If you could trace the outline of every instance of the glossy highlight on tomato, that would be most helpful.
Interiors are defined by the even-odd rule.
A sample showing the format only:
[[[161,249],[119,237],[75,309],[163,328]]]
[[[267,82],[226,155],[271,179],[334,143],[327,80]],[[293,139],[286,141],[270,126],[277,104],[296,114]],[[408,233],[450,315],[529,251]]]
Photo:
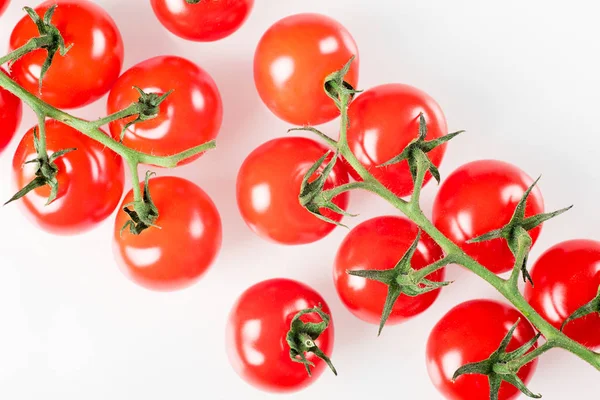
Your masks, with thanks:
[[[172,33],[182,38],[193,41],[208,42],[219,40],[232,34],[239,29],[249,16],[254,4],[254,0],[219,0],[201,1],[193,5],[184,0],[151,0],[152,7],[160,22]]]
[[[150,193],[160,215],[154,223],[161,228],[150,227],[139,235],[133,235],[128,230],[120,231],[128,219],[127,213],[119,212],[115,221],[113,248],[115,256],[122,271],[134,282],[148,289],[160,291],[171,291],[185,288],[198,281],[214,261],[220,249],[222,240],[222,228],[220,216],[215,205],[207,194],[195,184],[182,178],[167,176],[149,179]],[[123,201],[121,209],[133,201],[133,193],[131,190]]]
[[[560,328],[563,322],[575,311],[592,300],[597,295],[600,284],[600,242],[592,240],[578,239],[558,243],[543,253],[533,266],[531,270],[531,275],[535,286],[527,285],[525,292],[525,296],[534,309],[555,327]],[[600,317],[596,312],[569,322],[565,327],[563,331],[566,335],[592,349],[600,348]]]
[[[351,104],[348,111],[349,123],[347,134],[348,145],[356,157],[369,171],[377,179],[398,196],[403,197],[412,193],[414,185],[406,161],[384,167],[379,166],[400,154],[409,143],[419,135],[419,115],[423,112],[428,130],[426,140],[436,139],[448,133],[446,119],[438,103],[425,92],[406,84],[385,84],[370,89],[359,95]],[[441,145],[427,154],[434,165],[439,166],[445,153],[446,145]],[[360,176],[351,168],[350,171],[354,178],[360,180]],[[429,172],[425,176],[424,185],[432,178]]]
[[[327,367],[326,363],[311,353],[306,354],[307,359],[315,365],[311,368],[312,378],[308,374],[302,364],[291,361],[286,336],[293,318],[299,311],[321,305],[324,312],[331,315],[329,308],[323,298],[314,290],[305,284],[289,279],[270,279],[251,286],[238,299],[230,312],[227,327],[227,348],[229,359],[234,369],[245,381],[262,390],[273,392],[291,392],[299,390],[313,383]],[[333,319],[329,326],[314,343],[330,358],[333,350],[334,338]],[[308,314],[300,318],[305,322],[321,322],[320,318],[314,314]]]
[[[370,323],[379,324],[388,289],[385,284],[345,273],[350,270],[384,270],[393,268],[409,248],[420,230],[415,223],[403,217],[391,216],[382,216],[365,221],[351,230],[342,243],[337,253],[333,272],[334,282],[341,300],[348,309],[359,318]],[[439,289],[414,297],[403,294],[398,298],[386,323],[391,324],[398,324],[425,311],[439,295]],[[443,253],[440,247],[426,234],[422,233],[418,247],[411,261],[413,268],[418,270],[442,258]],[[442,281],[444,277],[444,268],[428,276],[431,281]]]
[[[19,126],[22,118],[22,103],[20,99],[1,87],[0,89],[0,154],[7,147]],[[0,73],[6,74],[4,70],[0,69]]]
[[[527,189],[534,181],[517,167],[505,162],[494,160],[480,160],[465,164],[449,175],[443,183],[434,201],[432,221],[439,230],[458,245],[469,255],[494,273],[502,273],[513,269],[514,257],[503,238],[479,243],[467,244],[467,240],[477,237],[490,231],[501,228],[509,222],[518,203]],[[536,186],[532,191],[526,203],[525,216],[529,217],[544,212],[544,204],[542,194]],[[540,233],[541,225],[529,231],[534,245]]]
[[[171,90],[174,90],[161,105],[159,115],[153,119],[135,124],[127,129],[123,141],[125,145],[142,152],[149,153],[159,156],[169,156],[203,144],[217,137],[222,123],[223,111],[222,103],[218,88],[209,74],[192,62],[180,57],[172,56],[159,56],[144,61],[132,67],[117,80],[109,95],[107,109],[109,114],[117,112],[138,101],[139,94],[132,86],[138,87],[148,93],[164,94]],[[119,139],[124,126],[136,117],[130,117],[110,124],[110,132],[113,138]],[[200,155],[186,159],[179,164],[185,164],[197,159]]]
[[[55,163],[58,168],[57,178],[59,186],[57,198],[51,204],[46,205],[50,190],[47,185],[31,192],[20,200],[27,216],[43,229],[49,232],[62,235],[82,233],[96,226],[113,212],[119,203],[124,187],[124,174],[122,160],[119,156],[107,148],[70,127],[54,120],[46,121],[46,132],[47,148],[49,155],[57,151],[70,148],[78,149],[58,158]],[[24,136],[18,146],[13,159],[13,171],[17,187],[22,188],[34,179],[37,168],[36,163],[26,164],[24,163],[37,157],[33,142],[33,129],[30,129]]]
[[[349,83],[355,88],[358,82],[359,62],[357,46],[349,32],[338,22],[326,16],[318,14],[298,14],[283,18],[268,29],[261,39],[256,50],[254,60],[254,79],[259,95],[267,107],[277,116],[285,121],[295,125],[318,125],[329,121],[338,116],[339,112],[334,103],[325,93],[323,87],[324,79],[330,74],[342,68],[352,56],[356,57],[345,79]]]
[[[66,46],[74,45],[64,57],[57,54],[54,58],[51,66],[43,80],[41,99],[58,108],[77,108],[93,102],[108,92],[118,77],[122,66],[124,55],[123,42],[119,30],[107,12],[93,2],[85,0],[49,0],[34,9],[38,14],[43,16],[47,9],[54,4],[58,5],[51,23],[56,26],[63,36]],[[39,97],[39,75],[47,54],[46,50],[39,49],[24,56],[15,62],[11,68],[11,75],[17,82],[30,92]],[[18,23],[12,32],[10,39],[10,51],[22,46],[30,39],[39,36],[37,28],[29,16],[25,16]]]
[[[304,244],[316,241],[324,237],[334,229],[334,225],[319,219],[302,207],[299,202],[300,186],[305,174],[315,162],[327,152],[328,148],[313,140],[300,137],[285,137],[268,141],[257,148],[246,158],[239,171],[237,181],[237,200],[239,209],[244,220],[251,229],[262,237],[283,244]],[[345,168],[339,160],[334,167],[325,184],[325,190],[347,183],[349,178]],[[343,209],[347,209],[349,197],[347,192],[336,197],[333,202]],[[323,209],[322,214],[336,221],[341,221],[341,215]]]
[[[535,332],[531,325],[519,311],[507,305],[491,300],[472,300],[460,304],[451,309],[434,327],[428,339],[426,353],[428,373],[434,385],[446,399],[457,400],[490,400],[488,377],[480,374],[466,374],[461,376],[453,383],[452,378],[456,370],[466,364],[485,360],[496,350],[509,330],[520,317],[520,321],[506,350],[510,352],[525,344],[535,336]],[[520,393],[517,388],[503,381],[500,388],[498,400],[516,399]],[[526,383],[531,379],[537,364],[537,358],[520,369],[517,375]]]

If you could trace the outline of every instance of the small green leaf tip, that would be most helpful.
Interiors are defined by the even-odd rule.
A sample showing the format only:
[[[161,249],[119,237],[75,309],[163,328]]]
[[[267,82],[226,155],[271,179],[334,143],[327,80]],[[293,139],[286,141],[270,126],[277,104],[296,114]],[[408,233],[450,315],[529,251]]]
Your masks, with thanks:
[[[565,320],[561,326],[561,331],[563,331],[566,325],[572,321],[586,316],[590,314],[598,313],[600,317],[600,287],[599,285],[597,295],[592,300],[579,308]]]
[[[311,376],[311,367],[314,367],[314,363],[310,362],[306,357],[306,353],[312,353],[325,362],[337,377],[337,372],[330,359],[315,343],[320,336],[328,327],[330,323],[330,316],[322,310],[320,303],[317,307],[302,310],[295,315],[290,324],[290,329],[287,333],[286,340],[290,348],[289,355],[291,360],[304,365],[308,375]],[[309,322],[307,324],[300,319],[303,315],[312,314],[314,313],[318,314],[322,321],[318,323]]]
[[[530,185],[523,195],[516,207],[510,221],[504,227],[491,231],[467,241],[467,243],[478,243],[501,238],[505,239],[511,251],[515,257],[515,267],[521,271],[524,281],[529,281],[533,287],[533,281],[527,269],[527,258],[532,244],[532,240],[528,232],[532,229],[540,225],[544,222],[564,213],[572,208],[571,206],[552,212],[539,214],[525,218],[526,202],[531,192],[541,178],[541,175]]]
[[[378,331],[378,336],[380,335],[393,309],[394,305],[401,294],[413,297],[441,288],[450,284],[452,282],[438,282],[429,280],[425,277],[421,278],[416,276],[418,270],[413,269],[411,265],[411,260],[416,250],[421,237],[420,229],[416,237],[409,248],[403,255],[394,268],[386,270],[347,270],[347,274],[360,277],[371,280],[377,281],[388,286],[388,291],[383,308]],[[445,258],[430,265],[440,268],[452,262],[450,258]]]
[[[120,136],[120,140],[123,141],[126,131],[135,124],[153,119],[157,117],[160,111],[160,106],[174,90],[171,90],[163,94],[151,93],[147,93],[137,86],[132,86],[139,94],[138,102],[132,105],[137,107],[137,117],[123,126]]]
[[[418,136],[409,143],[400,154],[396,156],[384,163],[378,166],[380,168],[399,163],[406,160],[414,183],[417,179],[417,174],[419,167],[426,171],[429,171],[439,184],[441,178],[437,168],[426,154],[436,148],[444,144],[465,131],[460,131],[454,132],[433,140],[425,141],[428,130],[424,114],[421,112],[418,117],[419,119],[419,125]]]
[[[40,37],[32,39],[37,45],[37,48],[45,49],[47,52],[47,56],[40,70],[39,83],[39,93],[42,93],[43,80],[52,63],[53,60],[57,52],[64,58],[73,45],[66,47],[64,40],[59,30],[52,24],[51,20],[58,5],[54,4],[45,12],[43,19],[30,7],[24,7],[24,11],[28,14],[37,27]]]
[[[505,352],[521,319],[518,319],[508,332],[501,342],[498,348],[488,359],[478,362],[466,364],[459,368],[454,374],[452,380],[455,381],[461,376],[467,374],[478,374],[487,375],[490,388],[490,400],[498,400],[501,383],[505,381],[519,389],[522,393],[531,398],[541,398],[541,394],[535,394],[529,390],[521,379],[517,375],[519,367],[514,367],[515,364],[510,362],[516,361],[522,357],[535,346],[540,336],[539,334],[513,352]]]
[[[123,226],[120,231],[121,237],[127,228],[132,235],[139,235],[145,230],[151,227],[160,228],[154,224],[159,215],[158,210],[152,200],[149,188],[149,178],[156,174],[153,172],[147,171],[145,176],[143,196],[142,200],[138,202],[135,201],[126,205],[123,210],[131,218]],[[131,205],[134,209],[130,209]]]

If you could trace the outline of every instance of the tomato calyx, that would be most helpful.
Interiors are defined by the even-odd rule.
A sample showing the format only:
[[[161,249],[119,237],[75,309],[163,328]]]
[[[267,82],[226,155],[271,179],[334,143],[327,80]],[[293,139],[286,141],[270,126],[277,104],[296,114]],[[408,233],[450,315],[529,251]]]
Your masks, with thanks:
[[[310,368],[316,366],[312,362],[306,359],[305,353],[310,352],[325,362],[337,377],[337,372],[330,359],[316,344],[315,342],[319,337],[328,327],[330,323],[330,316],[322,310],[322,306],[320,305],[309,309],[305,309],[298,312],[291,321],[290,328],[286,335],[286,340],[290,348],[289,356],[292,361],[303,364],[309,376],[311,376],[311,372]],[[321,319],[320,323],[308,322],[304,322],[299,318],[305,315],[313,313],[318,314]]]
[[[426,154],[449,141],[458,135],[466,131],[462,130],[448,134],[433,140],[425,141],[428,130],[423,112],[418,115],[419,121],[419,130],[417,138],[411,141],[400,154],[396,156],[384,163],[378,166],[380,168],[399,163],[406,160],[414,183],[417,183],[417,175],[419,168],[425,171],[429,171],[439,184],[440,182],[440,175],[438,169]]]
[[[421,231],[419,230],[415,239],[394,268],[386,270],[350,270],[346,271],[347,274],[364,278],[380,282],[388,286],[388,291],[382,313],[378,333],[379,337],[385,324],[391,313],[395,303],[401,294],[413,297],[435,290],[439,289],[452,283],[448,281],[438,282],[427,279],[426,276],[448,264],[453,262],[452,257],[448,256],[420,270],[416,270],[412,268],[411,261],[421,238]]]
[[[54,201],[58,194],[59,185],[56,177],[59,170],[57,166],[54,162],[59,158],[78,149],[74,148],[69,148],[60,150],[52,153],[49,157],[46,151],[41,149],[37,126],[33,131],[33,137],[34,147],[38,155],[36,158],[25,162],[25,164],[36,163],[38,167],[35,173],[35,178],[15,194],[12,198],[7,201],[4,205],[8,204],[23,197],[34,189],[48,185],[51,189],[50,194],[45,205],[48,205]]]
[[[524,356],[530,350],[535,347],[538,340],[541,335],[539,333],[529,341],[517,349],[511,352],[506,352],[507,347],[512,339],[515,330],[520,322],[520,317],[505,336],[501,342],[499,347],[488,359],[478,362],[471,363],[461,366],[454,374],[452,380],[455,381],[461,376],[465,374],[482,374],[488,377],[490,389],[490,400],[498,400],[501,383],[505,381],[519,389],[525,395],[532,398],[541,398],[541,394],[535,394],[529,390],[521,379],[517,375],[518,370],[522,367],[517,361]]]
[[[356,57],[357,56],[352,56],[342,69],[332,73],[325,78],[324,83],[324,89],[328,97],[332,99],[340,112],[345,106],[342,100],[343,98],[347,102],[351,101],[354,95],[363,91],[357,90],[350,84],[344,80],[345,77],[348,73],[352,64]]]
[[[147,121],[156,118],[160,111],[160,106],[173,91],[173,89],[161,95],[156,93],[147,93],[137,86],[132,86],[140,95],[137,102],[130,106],[132,112],[131,115],[139,115],[135,119],[125,124],[120,134],[120,141],[122,142],[129,127],[140,122]]]
[[[568,317],[563,323],[560,330],[563,331],[566,325],[573,320],[581,318],[586,316],[590,314],[597,313],[600,317],[600,287],[599,285],[597,295],[589,302],[579,308]]]
[[[39,93],[41,94],[42,91],[43,79],[51,65],[54,57],[58,51],[63,58],[73,45],[66,46],[63,38],[59,30],[51,22],[54,13],[57,7],[56,3],[47,10],[42,19],[31,7],[24,7],[25,12],[27,13],[36,25],[39,32],[40,36],[30,40],[35,44],[35,48],[44,49],[47,51],[47,56],[41,68],[39,79]],[[12,62],[13,64],[16,60],[15,58]]]
[[[532,229],[540,225],[544,222],[557,216],[571,209],[573,205],[553,212],[539,214],[526,218],[525,217],[526,202],[531,192],[541,177],[538,177],[525,192],[516,207],[510,221],[504,227],[491,231],[467,241],[467,243],[478,243],[501,238],[505,240],[509,248],[515,257],[515,262],[514,271],[521,272],[524,282],[528,281],[533,286],[533,281],[527,269],[527,261],[529,252],[532,245],[532,239],[528,232]]]
[[[147,170],[144,185],[143,196],[141,200],[129,203],[124,206],[123,210],[131,218],[123,226],[120,231],[121,236],[126,229],[129,229],[129,232],[134,235],[138,235],[145,230],[151,227],[160,228],[154,224],[159,215],[158,210],[151,197],[149,187],[149,180],[152,175],[156,174]],[[128,208],[133,206],[133,209]]]
[[[200,3],[200,1],[203,1],[201,0],[186,0],[186,3],[194,5]]]

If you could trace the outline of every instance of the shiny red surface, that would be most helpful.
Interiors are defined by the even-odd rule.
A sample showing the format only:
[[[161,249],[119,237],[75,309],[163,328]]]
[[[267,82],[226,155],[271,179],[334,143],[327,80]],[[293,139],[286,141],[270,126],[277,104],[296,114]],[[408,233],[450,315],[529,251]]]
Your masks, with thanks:
[[[349,125],[347,136],[349,146],[360,162],[381,182],[398,196],[403,197],[412,193],[414,185],[406,161],[385,167],[378,167],[401,153],[412,140],[417,138],[419,130],[419,114],[423,112],[428,128],[427,140],[435,139],[447,134],[448,130],[444,114],[435,100],[419,89],[403,84],[387,84],[372,88],[359,95],[349,106]],[[442,145],[427,154],[436,166],[440,165],[445,152],[446,145]],[[426,173],[425,184],[431,179],[431,173]],[[355,179],[361,179],[354,171],[350,170]]]
[[[2,15],[8,6],[10,2],[10,0],[0,0],[0,16]]]
[[[60,122],[51,120],[46,122],[47,149],[49,154],[63,149],[72,148],[78,149],[58,158],[55,163],[58,168],[57,179],[59,183],[58,198],[48,206],[45,205],[50,192],[47,186],[36,189],[20,200],[27,216],[43,229],[56,234],[74,234],[83,232],[94,227],[109,216],[115,210],[123,193],[124,175],[122,160],[119,156],[99,143]],[[13,159],[13,168],[17,188],[22,188],[35,178],[37,164],[23,164],[37,157],[33,143],[33,129],[30,129],[22,139],[18,146]]]
[[[13,95],[5,89],[0,88],[0,154],[7,147],[19,126],[22,118],[22,104],[19,98]],[[5,73],[4,69],[0,69],[0,73]]]
[[[330,74],[342,68],[353,55],[357,57],[345,79],[356,88],[358,79],[359,63],[357,46],[349,32],[338,22],[326,16],[318,14],[298,14],[283,18],[268,29],[261,39],[256,50],[254,61],[254,77],[257,90],[264,103],[277,116],[285,121],[295,125],[318,125],[334,119],[340,114],[334,103],[325,93],[323,87],[324,79]]]
[[[428,339],[426,352],[428,373],[434,385],[447,400],[490,400],[488,377],[480,374],[465,374],[452,383],[452,377],[455,371],[464,364],[485,360],[497,350],[503,338],[515,322],[520,318],[521,320],[507,349],[509,352],[515,350],[535,336],[535,332],[531,325],[520,312],[511,307],[492,300],[472,300],[460,304],[450,310],[434,327]],[[517,388],[503,381],[500,390],[498,400],[516,399],[520,393]],[[520,369],[517,375],[526,383],[531,379],[537,364],[537,359]]]
[[[525,291],[526,298],[536,311],[557,328],[561,326],[565,319],[582,306],[588,303],[597,295],[600,284],[600,242],[596,241],[579,239],[562,242],[555,245],[549,249],[536,261],[531,270],[531,275],[535,286],[527,285]],[[582,318],[572,321],[565,326],[564,333],[573,339],[591,348],[600,348],[600,316],[595,312]]]
[[[310,287],[299,282],[287,279],[271,279],[256,284],[245,291],[237,300],[230,313],[227,325],[227,349],[230,361],[234,369],[245,381],[262,390],[274,392],[290,392],[299,390],[315,382],[327,367],[326,363],[310,353],[306,354],[307,359],[315,365],[311,370],[313,377],[309,377],[303,365],[292,361],[289,356],[289,346],[285,340],[292,319],[301,310],[321,305],[324,312],[330,315],[330,310],[322,297]],[[334,328],[332,320],[329,326],[315,342],[324,353],[331,357],[334,341]],[[322,322],[316,314],[309,314],[300,318],[305,322]]]
[[[433,222],[438,229],[457,244],[468,254],[494,273],[503,273],[512,269],[515,259],[503,238],[479,243],[467,244],[466,241],[503,226],[509,222],[519,201],[526,190],[534,181],[517,167],[505,162],[494,160],[480,160],[465,164],[453,172],[445,179],[435,199],[433,209]],[[544,204],[542,194],[536,186],[527,200],[525,213],[526,217],[544,212]],[[529,231],[534,244],[541,230],[541,225]]]
[[[209,196],[195,184],[182,178],[167,176],[150,179],[150,194],[160,214],[155,223],[160,229],[151,227],[136,236],[127,231],[120,235],[120,230],[128,219],[127,215],[123,212],[118,213],[115,221],[113,250],[121,270],[135,283],[152,290],[167,291],[182,289],[195,283],[206,271],[215,259],[220,249],[222,240],[222,227],[219,213]],[[133,193],[131,190],[124,199],[121,208],[133,200]]]
[[[196,4],[190,4],[183,0],[151,0],[152,7],[160,22],[172,33],[187,40],[206,42],[219,40],[228,36],[238,30],[248,17],[254,4],[254,0],[221,0],[201,1]]]
[[[348,275],[347,270],[384,270],[393,268],[402,257],[417,236],[418,228],[414,223],[404,217],[382,216],[365,221],[352,229],[341,244],[336,257],[333,273],[335,286],[344,305],[355,315],[365,321],[375,324],[379,324],[388,289],[385,284],[359,277]],[[439,289],[419,296],[413,297],[402,294],[396,302],[386,324],[397,324],[423,312],[435,301],[439,294]],[[426,234],[423,234],[411,262],[414,269],[419,269],[442,258],[443,254],[438,245]],[[444,268],[428,276],[429,280],[440,281],[444,280]]]
[[[107,113],[113,113],[125,108],[138,100],[139,94],[132,86],[137,86],[146,92],[163,94],[171,90],[175,90],[160,106],[160,112],[156,118],[135,124],[127,129],[123,142],[127,146],[143,152],[161,156],[171,155],[205,143],[217,137],[221,126],[223,114],[222,102],[217,86],[208,73],[193,63],[183,58],[174,56],[160,56],[143,61],[126,71],[117,81],[111,91],[108,100]],[[118,139],[125,124],[136,117],[132,117],[109,124],[111,135]],[[179,164],[189,163],[200,156],[194,156]]]
[[[74,44],[64,58],[57,53],[44,79],[41,98],[52,105],[61,108],[74,108],[83,106],[92,102],[108,92],[118,77],[122,66],[124,55],[123,43],[120,32],[112,19],[102,8],[88,0],[51,0],[43,3],[34,9],[42,16],[51,5],[59,4],[51,22],[60,30],[66,45]],[[39,96],[38,85],[39,74],[47,54],[46,50],[41,49],[26,55],[14,63],[11,69],[11,74],[15,80],[30,92]],[[25,16],[18,23],[12,32],[10,40],[10,49],[13,50],[25,44],[29,39],[39,36],[37,28],[29,16]]]
[[[237,201],[242,217],[251,229],[262,237],[283,244],[301,244],[313,242],[322,238],[331,232],[336,226],[319,219],[311,214],[300,205],[298,198],[303,177],[311,166],[329,150],[314,140],[298,137],[286,137],[268,141],[257,148],[246,158],[239,171],[237,181]],[[326,181],[325,190],[348,182],[348,175],[342,163],[338,161]],[[347,208],[349,196],[347,192],[336,197],[333,202],[343,209]],[[332,213],[328,210],[322,210],[323,214],[337,221],[341,221],[341,215]]]

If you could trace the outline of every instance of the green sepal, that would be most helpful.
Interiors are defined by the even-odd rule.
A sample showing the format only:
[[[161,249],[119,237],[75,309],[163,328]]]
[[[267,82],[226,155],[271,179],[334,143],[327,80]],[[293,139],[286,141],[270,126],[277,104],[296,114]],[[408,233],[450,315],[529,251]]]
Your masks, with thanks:
[[[561,327],[561,332],[568,323],[572,321],[586,316],[590,314],[597,313],[600,315],[600,287],[599,285],[597,295],[591,301],[579,308],[564,321]]]
[[[519,389],[522,393],[531,398],[541,398],[541,394],[535,394],[529,390],[521,379],[517,375],[519,367],[515,368],[513,363],[509,363],[522,357],[535,346],[540,336],[539,334],[523,345],[516,350],[507,353],[506,350],[521,319],[518,319],[502,340],[498,349],[485,360],[464,365],[457,369],[452,378],[453,381],[466,374],[478,374],[487,375],[490,388],[490,400],[498,400],[501,383],[505,381]]]
[[[440,182],[440,175],[438,170],[426,154],[436,148],[444,144],[465,131],[460,131],[454,132],[433,140],[425,141],[428,131],[427,124],[423,113],[419,113],[419,130],[417,138],[413,139],[403,150],[400,154],[377,167],[384,167],[402,162],[407,161],[412,178],[415,183],[419,165],[427,171],[429,171],[439,184]]]
[[[515,258],[515,267],[521,271],[524,281],[529,281],[533,287],[533,282],[527,268],[527,259],[532,243],[532,239],[528,232],[542,223],[563,213],[571,209],[571,206],[549,213],[544,213],[525,218],[526,202],[531,192],[541,178],[541,175],[531,184],[525,192],[517,205],[513,214],[509,222],[502,228],[493,230],[477,237],[468,240],[467,243],[478,243],[496,239],[504,239]]]
[[[324,81],[324,88],[325,92],[334,102],[339,110],[341,111],[342,105],[341,98],[348,96],[351,98],[356,94],[362,92],[352,87],[349,83],[344,80],[356,56],[352,56],[346,64],[339,70],[327,76]]]
[[[312,353],[325,362],[337,377],[337,372],[330,359],[316,344],[315,342],[319,337],[328,327],[330,323],[330,316],[322,310],[320,303],[318,306],[298,312],[291,321],[290,328],[286,335],[286,341],[290,348],[289,354],[291,361],[303,364],[309,376],[311,376],[311,372],[310,368],[315,366],[313,363],[307,360],[305,353]],[[322,321],[318,323],[308,322],[307,324],[300,319],[303,315],[317,313]]]
[[[160,111],[160,106],[173,91],[173,89],[161,95],[154,93],[147,93],[137,86],[132,86],[140,95],[136,104],[139,110],[135,119],[125,124],[121,131],[120,138],[121,142],[123,140],[127,130],[133,125],[138,123],[156,118]]]
[[[413,297],[438,289],[451,283],[452,282],[437,282],[424,278],[418,278],[414,275],[418,272],[411,265],[411,260],[417,248],[421,235],[420,229],[411,245],[392,269],[384,270],[347,270],[347,274],[364,278],[380,282],[388,286],[388,291],[383,308],[378,331],[378,337],[388,319],[399,296],[403,294]],[[451,262],[448,259],[446,263],[437,262],[436,264],[445,265]]]
[[[39,80],[39,93],[41,94],[42,91],[43,79],[48,71],[57,52],[64,58],[73,45],[66,47],[64,40],[60,32],[51,22],[54,13],[57,7],[57,4],[53,4],[45,13],[43,19],[30,7],[24,7],[25,12],[28,14],[35,24],[41,37],[47,37],[51,39],[49,43],[39,46],[47,51],[47,56],[41,68]]]
[[[149,188],[149,178],[156,174],[147,170],[145,177],[143,195],[143,197],[141,201],[129,203],[124,206],[123,211],[128,214],[130,219],[123,225],[120,231],[121,236],[126,229],[129,228],[129,232],[134,235],[138,235],[145,230],[151,227],[161,228],[154,224],[159,215],[158,210],[152,200]],[[133,209],[128,208],[133,206]]]

